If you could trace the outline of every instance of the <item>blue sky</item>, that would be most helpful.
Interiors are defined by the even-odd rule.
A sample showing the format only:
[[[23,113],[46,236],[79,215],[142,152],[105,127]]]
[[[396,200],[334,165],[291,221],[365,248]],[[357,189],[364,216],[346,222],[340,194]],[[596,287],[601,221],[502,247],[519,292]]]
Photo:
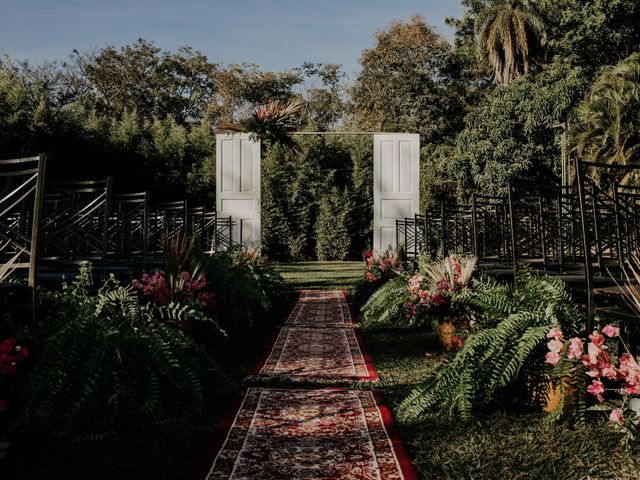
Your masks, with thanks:
[[[447,16],[461,17],[459,0],[154,0],[0,0],[0,51],[18,59],[38,63],[44,60],[64,60],[75,47],[81,51],[110,44],[123,45],[141,38],[152,40],[161,48],[174,49],[185,44],[206,54],[211,61],[229,63],[254,62],[266,69],[283,70],[301,65],[304,61],[342,63],[348,73],[358,70],[358,59],[363,49],[373,45],[373,34],[394,19],[406,19],[419,12],[446,37],[451,38],[453,33],[443,22]]]

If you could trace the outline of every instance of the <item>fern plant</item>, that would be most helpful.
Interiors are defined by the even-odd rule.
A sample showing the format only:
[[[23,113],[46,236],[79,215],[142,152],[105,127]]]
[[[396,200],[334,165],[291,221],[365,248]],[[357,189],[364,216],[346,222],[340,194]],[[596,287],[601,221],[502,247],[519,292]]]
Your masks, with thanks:
[[[541,349],[546,342],[547,331],[554,326],[561,326],[568,331],[572,330],[579,315],[564,284],[559,280],[548,277],[535,277],[525,273],[518,279],[518,286],[504,286],[486,278],[475,282],[473,289],[459,296],[456,300],[459,304],[479,313],[478,318],[483,327],[476,333],[469,336],[462,348],[450,362],[442,366],[435,376],[413,390],[400,406],[399,417],[405,420],[415,419],[431,412],[438,412],[468,421],[483,407],[491,403],[503,389],[517,382],[526,383],[529,371],[540,371],[543,367]]]
[[[54,313],[41,328],[43,348],[39,361],[24,387],[24,408],[20,420],[23,425],[40,431],[79,436],[95,436],[142,423],[197,415],[203,411],[208,398],[229,391],[230,382],[206,349],[194,341],[184,330],[172,327],[166,320],[158,317],[159,307],[141,306],[133,289],[121,285],[111,278],[94,294],[90,293],[90,276],[88,268],[83,268],[78,278],[58,293],[48,293],[44,296],[53,304]],[[182,309],[165,309],[162,314],[170,318],[192,314]]]
[[[408,280],[406,275],[399,275],[383,285],[376,291],[373,294],[360,310],[360,320],[363,325],[370,326],[374,325],[380,326],[397,324],[401,317],[403,304],[408,300]]]

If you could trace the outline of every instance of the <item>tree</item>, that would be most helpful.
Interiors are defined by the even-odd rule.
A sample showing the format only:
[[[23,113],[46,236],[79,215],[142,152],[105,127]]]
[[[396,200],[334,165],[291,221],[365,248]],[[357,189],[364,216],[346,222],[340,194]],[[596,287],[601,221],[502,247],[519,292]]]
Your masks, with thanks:
[[[264,105],[270,102],[287,102],[293,95],[293,88],[302,82],[302,75],[297,71],[273,72],[260,70],[256,64],[233,64],[217,70],[213,73],[213,81],[216,86],[216,90],[207,108],[207,114],[213,122],[222,122],[233,123],[235,117],[244,113],[258,105]]]
[[[526,0],[493,0],[483,8],[476,20],[477,45],[479,53],[491,65],[495,82],[506,85],[516,78],[528,72],[531,60],[540,53],[544,31],[543,24],[539,16],[535,11],[530,1]]]
[[[414,16],[407,22],[393,22],[387,29],[376,33],[376,45],[364,51],[360,60],[362,67],[351,93],[352,111],[358,125],[362,128],[378,131],[401,131],[420,133],[423,143],[438,142],[458,129],[462,120],[464,99],[457,93],[451,73],[452,50],[447,40],[440,35],[420,16]]]
[[[170,117],[180,124],[201,120],[216,91],[216,86],[213,79],[219,67],[208,62],[207,57],[202,54],[184,46],[174,53],[159,49],[153,43],[140,39],[136,43],[117,49],[110,45],[96,52],[80,53],[74,50],[74,59],[75,65],[87,84],[88,98],[98,111],[105,115],[119,117],[126,111],[135,110],[143,119],[162,119]]]
[[[450,178],[463,182],[468,189],[475,186],[487,194],[505,194],[507,183],[516,179],[534,181],[555,181],[559,169],[560,149],[553,126],[565,120],[582,98],[586,85],[582,69],[573,67],[565,62],[560,62],[533,76],[522,77],[505,86],[498,86],[465,118],[465,127],[456,138],[454,147],[441,153],[440,163],[446,164]]]
[[[583,68],[586,74],[590,76],[595,75],[602,66],[613,65],[640,49],[640,2],[635,0],[537,0],[536,4],[545,24],[547,32],[546,46],[552,55],[570,59],[572,63]]]
[[[595,82],[586,98],[579,106],[577,111],[578,119],[574,134],[578,154],[590,160],[624,164],[640,162],[640,54],[635,53],[602,74]]]
[[[347,107],[343,82],[345,75],[339,64],[324,64],[305,62],[299,69],[305,76],[305,89],[303,93],[306,113],[304,120],[303,128],[320,131],[326,130],[337,127],[344,120]]]

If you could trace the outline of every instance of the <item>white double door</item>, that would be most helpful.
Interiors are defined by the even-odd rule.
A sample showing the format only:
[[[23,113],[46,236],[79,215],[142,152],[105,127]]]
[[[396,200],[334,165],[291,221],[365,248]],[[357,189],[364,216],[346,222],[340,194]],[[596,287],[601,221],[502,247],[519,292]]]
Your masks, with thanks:
[[[375,249],[380,250],[396,246],[396,219],[414,216],[419,210],[420,201],[419,172],[420,143],[418,134],[397,134],[375,134],[373,138],[374,158],[374,222],[373,243]],[[217,134],[216,139],[216,206],[219,218],[232,217],[234,222],[232,236],[235,243],[239,242],[250,247],[258,247],[261,242],[261,157],[260,142],[254,140],[247,134]]]

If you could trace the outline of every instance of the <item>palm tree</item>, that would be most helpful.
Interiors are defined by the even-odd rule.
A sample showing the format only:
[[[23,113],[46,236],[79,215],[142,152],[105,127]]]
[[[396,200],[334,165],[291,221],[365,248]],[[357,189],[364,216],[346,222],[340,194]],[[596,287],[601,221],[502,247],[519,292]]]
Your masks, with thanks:
[[[579,156],[590,160],[611,163],[627,164],[640,162],[640,54],[636,53],[627,58],[608,71],[604,72],[595,82],[587,96],[577,108],[578,121],[574,130],[575,150]]]
[[[522,75],[528,72],[531,60],[541,52],[544,35],[544,27],[541,18],[537,15],[533,6],[528,0],[492,0],[479,15],[475,24],[475,28],[478,41],[477,45],[480,55],[489,62],[493,70],[495,82],[505,85]]]
[[[286,102],[275,101],[255,108],[250,112],[239,119],[238,124],[230,123],[221,124],[219,128],[227,131],[248,133],[260,140],[263,144],[272,145],[280,145],[294,154],[299,154],[301,145],[293,138],[292,133],[296,130],[295,119],[304,107],[304,103],[299,99],[294,98]]]

